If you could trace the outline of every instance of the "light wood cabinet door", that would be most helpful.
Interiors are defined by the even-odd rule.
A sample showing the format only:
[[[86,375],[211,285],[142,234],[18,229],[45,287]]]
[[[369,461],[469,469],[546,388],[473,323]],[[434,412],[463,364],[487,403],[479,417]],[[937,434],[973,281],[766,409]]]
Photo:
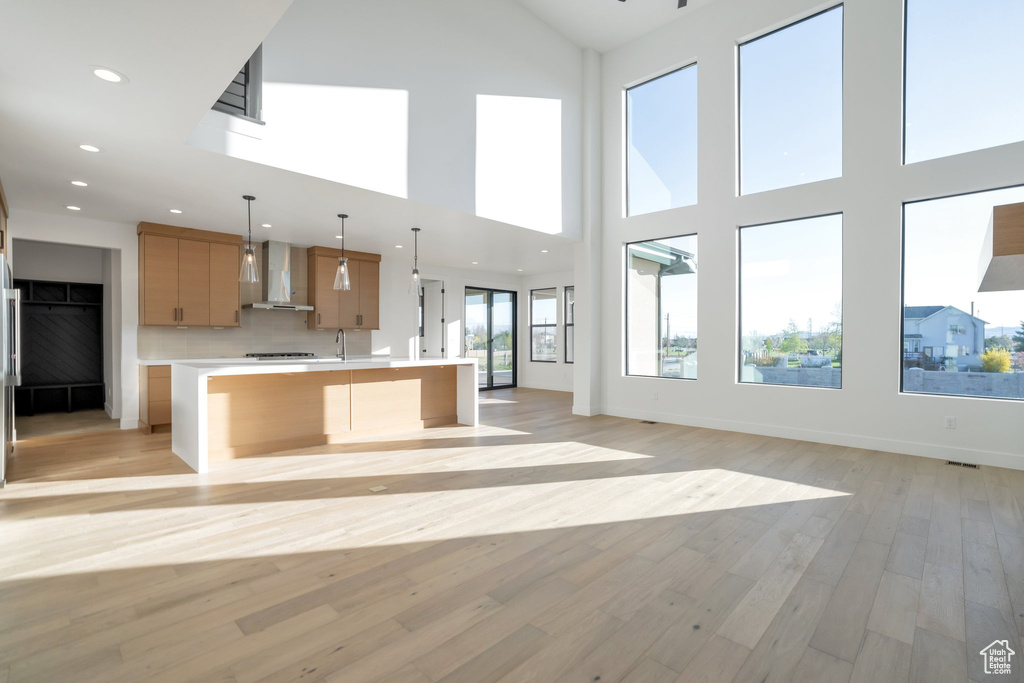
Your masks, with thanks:
[[[206,326],[210,325],[210,243],[187,239],[178,239],[178,289],[179,325],[191,325]]]
[[[359,294],[360,274],[363,263],[349,259],[348,263],[351,289],[347,291],[339,291],[339,326],[346,329],[358,328],[360,296]]]
[[[337,329],[339,325],[339,292],[333,289],[334,280],[337,268],[337,259],[329,256],[317,256],[315,264],[316,273],[315,277],[314,312],[315,325],[317,329]]]
[[[240,259],[240,249],[237,245],[210,243],[210,325],[220,327],[240,326],[240,285],[239,281]]]
[[[178,324],[178,305],[179,255],[177,238],[154,235],[144,235],[144,278],[143,325],[165,325],[172,326]]]
[[[379,293],[380,289],[379,276],[379,262],[363,261],[359,263],[359,284],[358,288],[359,304],[359,327],[365,329],[379,329]]]

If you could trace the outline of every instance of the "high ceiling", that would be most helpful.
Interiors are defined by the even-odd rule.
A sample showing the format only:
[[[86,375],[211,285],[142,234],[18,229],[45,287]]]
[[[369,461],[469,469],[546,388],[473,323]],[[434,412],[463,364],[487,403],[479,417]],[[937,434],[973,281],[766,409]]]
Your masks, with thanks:
[[[18,210],[65,213],[64,205],[79,205],[82,217],[133,224],[146,221],[239,233],[245,230],[245,193],[257,196],[253,206],[254,240],[277,239],[304,245],[336,245],[337,213],[348,212],[348,247],[359,250],[394,254],[396,243],[411,248],[411,226],[422,226],[420,256],[426,264],[528,274],[571,268],[574,242],[457,212],[207,152],[184,144],[225,85],[288,8],[292,0],[178,0],[164,3],[115,0],[94,3],[71,0],[0,0],[4,26],[0,49],[0,169],[16,230]],[[121,71],[131,80],[126,84],[108,84],[91,74],[97,64]],[[83,152],[80,144],[100,146],[101,153]],[[72,187],[71,180],[88,181],[88,188]]]
[[[713,0],[690,0],[686,8],[678,9],[676,0],[580,0],[517,0],[563,35],[581,47],[591,48],[601,52],[612,50],[667,24],[685,17]]]

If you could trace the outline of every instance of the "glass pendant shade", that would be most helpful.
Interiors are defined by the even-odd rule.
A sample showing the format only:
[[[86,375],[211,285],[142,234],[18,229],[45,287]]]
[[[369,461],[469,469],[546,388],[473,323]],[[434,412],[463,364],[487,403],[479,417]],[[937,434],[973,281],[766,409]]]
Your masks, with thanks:
[[[333,287],[333,290],[350,291],[351,287],[348,263],[348,259],[344,257],[340,258]]]
[[[413,268],[412,275],[409,290],[409,294],[418,295],[420,294],[420,288],[421,284],[420,280],[420,276],[418,268]]]
[[[251,246],[246,248],[241,267],[239,279],[240,282],[254,284],[259,283],[259,270],[258,265],[253,248]]]

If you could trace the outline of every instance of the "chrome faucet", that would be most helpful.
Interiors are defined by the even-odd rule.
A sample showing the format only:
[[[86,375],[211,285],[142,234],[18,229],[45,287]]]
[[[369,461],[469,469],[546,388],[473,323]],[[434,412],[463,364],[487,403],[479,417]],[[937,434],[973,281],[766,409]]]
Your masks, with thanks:
[[[336,337],[336,345],[341,344],[341,349],[335,355],[344,361],[347,361],[347,338],[344,329],[339,328]]]

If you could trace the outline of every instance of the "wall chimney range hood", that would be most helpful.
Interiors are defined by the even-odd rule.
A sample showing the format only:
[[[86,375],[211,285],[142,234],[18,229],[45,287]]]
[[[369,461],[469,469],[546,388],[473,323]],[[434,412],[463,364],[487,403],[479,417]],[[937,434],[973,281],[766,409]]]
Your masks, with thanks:
[[[290,261],[290,244],[283,242],[270,240],[262,243],[261,276],[260,280],[262,301],[250,304],[245,304],[243,308],[275,310],[306,311],[313,311],[313,306],[295,304],[291,302]]]

